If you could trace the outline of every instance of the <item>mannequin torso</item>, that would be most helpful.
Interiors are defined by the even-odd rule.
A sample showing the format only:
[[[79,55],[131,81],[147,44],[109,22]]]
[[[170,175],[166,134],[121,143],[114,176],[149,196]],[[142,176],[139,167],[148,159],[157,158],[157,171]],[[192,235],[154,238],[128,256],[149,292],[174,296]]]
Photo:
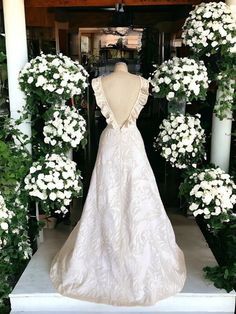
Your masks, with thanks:
[[[108,103],[118,124],[122,126],[127,119],[139,95],[140,90],[141,86],[141,80],[139,76],[131,74],[128,71],[127,64],[120,62],[115,65],[114,72],[106,76],[102,77],[101,82],[102,80],[102,87]]]

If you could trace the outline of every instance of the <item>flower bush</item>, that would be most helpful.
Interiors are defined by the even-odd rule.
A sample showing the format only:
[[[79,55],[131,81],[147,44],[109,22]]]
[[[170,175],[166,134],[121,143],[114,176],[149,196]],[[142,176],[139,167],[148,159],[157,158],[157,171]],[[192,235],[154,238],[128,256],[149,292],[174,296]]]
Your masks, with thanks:
[[[150,82],[153,87],[152,90],[154,96],[162,98],[165,97],[169,101],[173,99],[180,99],[184,98],[186,101],[190,101],[194,99],[205,99],[208,86],[208,77],[207,70],[203,62],[204,61],[197,61],[186,57],[182,58],[175,57],[171,59],[164,62],[159,66],[155,66],[157,69],[153,73],[150,79]]]
[[[81,116],[76,108],[65,105],[56,105],[51,107],[46,114],[47,117],[45,121],[45,125],[43,129],[44,138],[44,142],[52,146],[54,151],[61,150],[67,151],[71,148],[76,148],[82,141],[83,147],[86,143],[86,136],[85,138],[86,130],[86,123],[85,119]]]
[[[57,55],[48,54],[46,55],[42,53],[41,54],[27,63],[20,73],[19,82],[21,89],[25,92],[27,97],[31,98],[35,96],[38,99],[43,103],[51,104],[62,103],[62,101],[70,99],[74,95],[81,95],[88,85],[87,81],[88,73],[78,61],[74,61],[60,53]]]
[[[8,238],[4,237],[4,233],[8,234],[9,224],[11,224],[11,220],[14,215],[14,212],[10,210],[7,209],[5,202],[0,191],[0,250],[4,248],[8,243]]]
[[[225,3],[221,2],[211,2],[209,3],[202,3],[196,6],[193,11],[191,11],[189,16],[186,20],[183,29],[182,36],[184,44],[190,47],[193,51],[199,55],[208,55],[217,53],[220,49],[224,53],[236,53],[236,25],[232,13],[230,9]]]
[[[215,80],[220,91],[220,95],[218,95],[216,105],[214,111],[217,117],[221,119],[227,118],[229,111],[235,109],[235,87],[236,65],[235,59],[236,49],[236,24],[230,8],[223,2],[212,2],[208,3],[202,3],[196,6],[194,10],[190,12],[190,16],[186,19],[182,33],[183,43],[191,48],[195,56],[196,57],[205,59],[208,68],[208,72],[211,80]]]
[[[24,149],[23,142],[26,143],[25,138],[8,118],[0,118],[0,205],[0,289],[0,313],[10,312],[5,310],[7,302],[8,295],[11,291],[23,270],[32,253],[28,232],[29,226],[28,216],[29,216],[28,198],[25,194],[22,188],[24,178],[30,168],[31,160],[28,150]],[[19,144],[17,146],[13,141],[13,136]]]
[[[196,167],[198,162],[199,162],[204,158],[205,154],[204,144],[205,142],[205,135],[203,130],[200,124],[200,116],[198,113],[195,117],[188,115],[179,115],[171,114],[168,119],[164,119],[160,127],[160,132],[155,139],[154,146],[155,149],[161,149],[161,155],[174,167],[182,169],[191,166]]]
[[[18,197],[16,194],[16,199],[7,197],[5,202],[2,195],[0,193],[0,267],[1,271],[0,286],[0,310],[4,304],[4,302],[12,288],[11,287],[15,280],[15,276],[22,272],[22,268],[24,268],[26,261],[32,256],[32,251],[28,233],[28,210],[19,197],[20,191],[18,191]]]
[[[189,209],[193,214],[195,216],[199,215],[203,215],[204,219],[209,220],[209,228],[216,230],[221,229],[223,223],[229,221],[233,214],[233,208],[236,203],[236,186],[229,174],[225,173],[224,171],[219,168],[208,168],[203,170],[201,169],[198,170],[189,177],[185,179],[180,188],[183,192],[185,189],[185,196],[189,204],[190,204]]]
[[[25,178],[25,189],[29,194],[33,200],[38,201],[42,209],[49,215],[52,209],[56,213],[62,213],[64,216],[69,210],[65,207],[70,204],[72,197],[76,197],[80,195],[82,191],[81,175],[79,170],[76,171],[76,163],[62,154],[56,154],[54,153],[50,155],[48,154],[43,158],[33,163],[29,173]]]

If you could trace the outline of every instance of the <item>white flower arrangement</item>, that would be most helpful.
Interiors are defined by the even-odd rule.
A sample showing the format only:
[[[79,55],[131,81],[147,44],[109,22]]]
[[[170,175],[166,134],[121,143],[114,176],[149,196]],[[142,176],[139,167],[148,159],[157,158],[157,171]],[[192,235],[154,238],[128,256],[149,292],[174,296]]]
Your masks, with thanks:
[[[53,147],[62,148],[66,151],[71,148],[76,148],[81,142],[84,146],[86,143],[85,132],[86,134],[86,123],[85,119],[81,116],[76,108],[65,105],[56,105],[49,109],[46,115],[47,116],[43,130],[44,138],[44,142],[52,146]]]
[[[156,138],[153,145],[156,150],[161,149],[161,154],[172,166],[181,169],[187,168],[188,166],[197,167],[197,165],[205,156],[205,150],[204,146],[205,140],[205,134],[203,129],[200,124],[200,116],[198,113],[196,116],[184,115],[180,114],[180,115],[171,114],[168,119],[164,119],[160,127],[160,132]]]
[[[68,100],[74,95],[81,95],[88,84],[87,82],[88,74],[82,65],[80,65],[78,61],[74,61],[60,53],[57,55],[48,54],[46,55],[42,53],[41,54],[27,63],[20,73],[19,82],[21,88],[29,98],[32,94],[38,96],[42,102],[55,104],[56,103],[62,103],[63,100]]]
[[[183,43],[188,46],[196,53],[200,55],[205,55],[209,56],[216,53],[220,50],[224,53],[236,53],[236,24],[230,8],[226,4],[222,2],[216,2],[204,3],[196,5],[193,11],[191,11],[189,17],[187,18],[183,27],[183,34],[182,32]]]
[[[50,214],[50,210],[55,210],[54,213],[62,213],[64,216],[68,211],[67,207],[71,202],[72,198],[79,196],[82,192],[82,187],[80,171],[76,169],[76,163],[62,154],[47,154],[44,159],[34,162],[28,174],[25,178],[25,189],[33,199],[33,200],[38,201],[42,208],[48,214]]]
[[[194,99],[205,99],[208,86],[208,77],[207,70],[203,62],[204,61],[199,61],[186,57],[182,58],[174,57],[174,58],[163,62],[160,66],[156,65],[155,67],[157,68],[152,74],[151,78],[149,78],[151,85],[153,86],[152,91],[155,97],[163,98],[164,96],[169,101],[176,99],[180,100],[184,98],[188,102]]]
[[[2,237],[2,233],[8,233],[9,225],[10,223],[11,225],[11,220],[13,217],[15,215],[13,211],[9,210],[6,206],[5,201],[3,197],[0,192],[0,236],[0,249],[7,245],[7,238]]]
[[[0,257],[5,259],[5,255],[10,254],[13,247],[17,245],[18,253],[19,257],[25,260],[30,258],[32,254],[32,250],[30,246],[30,243],[27,231],[24,225],[19,224],[19,217],[22,219],[21,223],[25,223],[27,215],[25,207],[20,201],[18,197],[13,201],[11,199],[11,206],[13,210],[8,209],[6,205],[5,201],[3,197],[0,192],[0,253],[1,251]],[[19,214],[21,211],[21,215]],[[3,253],[6,252],[6,254]]]
[[[188,178],[186,180],[186,184],[190,187],[188,195],[186,197],[189,204],[190,204],[189,209],[193,214],[194,216],[201,215],[206,219],[209,220],[209,226],[216,229],[220,228],[222,223],[229,221],[233,213],[233,208],[236,203],[236,186],[229,174],[225,173],[224,171],[219,168],[210,168],[203,170],[199,170],[194,173]]]

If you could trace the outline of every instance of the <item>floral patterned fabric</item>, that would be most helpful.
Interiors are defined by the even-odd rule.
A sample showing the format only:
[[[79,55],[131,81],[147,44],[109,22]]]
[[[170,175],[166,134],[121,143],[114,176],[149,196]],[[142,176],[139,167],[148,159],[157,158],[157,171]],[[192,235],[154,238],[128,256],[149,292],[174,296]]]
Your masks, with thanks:
[[[136,126],[136,120],[148,97],[148,81],[140,77],[141,86],[140,92],[126,123],[122,127],[118,125],[103,92],[100,78],[93,80],[93,86],[98,105],[109,123],[101,135],[98,153],[81,219],[73,230],[62,248],[53,260],[50,275],[55,288],[63,295],[70,297],[93,302],[122,306],[151,305],[180,291],[183,287],[186,277],[185,260],[182,252],[176,243],[173,230],[160,198],[155,178],[147,158],[142,137]]]

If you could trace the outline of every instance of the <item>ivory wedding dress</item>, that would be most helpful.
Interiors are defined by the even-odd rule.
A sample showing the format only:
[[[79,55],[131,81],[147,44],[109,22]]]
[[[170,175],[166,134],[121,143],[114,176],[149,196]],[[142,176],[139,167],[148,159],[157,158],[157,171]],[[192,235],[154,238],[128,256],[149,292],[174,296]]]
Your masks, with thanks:
[[[97,157],[91,180],[90,187],[84,207],[82,217],[53,261],[50,273],[53,284],[60,294],[70,297],[93,302],[109,304],[120,306],[144,306],[154,304],[158,301],[173,295],[182,290],[186,277],[185,260],[182,252],[176,243],[173,230],[162,203],[152,169],[147,158],[142,137],[136,126],[136,120],[148,97],[148,81],[140,77],[141,86],[139,95],[125,124],[121,128],[117,123],[104,94],[101,77],[93,80],[93,87],[98,105],[108,124],[101,135]]]

